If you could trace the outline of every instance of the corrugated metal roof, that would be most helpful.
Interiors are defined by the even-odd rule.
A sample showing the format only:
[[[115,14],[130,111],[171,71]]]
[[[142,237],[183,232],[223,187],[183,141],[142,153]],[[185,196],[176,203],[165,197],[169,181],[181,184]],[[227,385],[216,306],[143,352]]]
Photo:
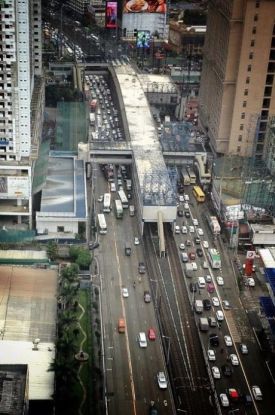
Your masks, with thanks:
[[[270,250],[268,249],[259,249],[259,254],[263,262],[265,268],[275,268],[275,261],[273,256]]]

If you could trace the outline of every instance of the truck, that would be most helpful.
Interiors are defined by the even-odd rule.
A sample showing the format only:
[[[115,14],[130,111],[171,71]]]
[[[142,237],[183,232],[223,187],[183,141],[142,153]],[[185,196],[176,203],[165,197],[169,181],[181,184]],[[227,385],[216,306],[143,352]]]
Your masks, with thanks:
[[[126,189],[129,191],[133,190],[132,189],[132,181],[130,179],[126,179]]]
[[[212,216],[207,214],[205,214],[205,217],[208,225],[213,235],[216,236],[220,235],[221,229],[219,222],[216,216]]]
[[[134,205],[130,205],[129,208],[129,214],[130,216],[134,216],[135,214],[135,206]]]
[[[191,278],[193,273],[193,268],[192,263],[186,263],[185,265],[186,273],[186,277]]]
[[[96,113],[90,113],[89,117],[90,121],[90,126],[94,126],[95,124],[95,119],[96,121],[95,114]]]
[[[130,256],[131,254],[131,245],[128,243],[126,243],[125,246],[125,254],[126,256]]]
[[[196,313],[201,314],[203,311],[203,304],[202,300],[195,300],[195,304],[194,306]],[[208,325],[208,322],[207,323]]]
[[[199,327],[201,331],[206,332],[209,330],[209,326],[208,321],[206,317],[201,317],[199,320]]]

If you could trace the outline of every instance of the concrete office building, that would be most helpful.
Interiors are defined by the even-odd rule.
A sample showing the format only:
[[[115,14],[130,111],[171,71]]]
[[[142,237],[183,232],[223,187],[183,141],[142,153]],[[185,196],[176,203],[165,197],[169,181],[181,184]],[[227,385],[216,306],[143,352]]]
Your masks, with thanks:
[[[204,57],[201,81],[199,115],[201,125],[207,132],[212,147],[216,153],[229,154],[237,154],[243,156],[254,156],[256,160],[261,160],[263,156],[266,131],[269,118],[275,114],[275,31],[275,1],[260,0],[210,0],[208,13],[207,30],[204,49]]]
[[[19,2],[15,0],[0,1],[0,139],[0,222],[7,225],[10,221],[20,223],[24,221],[31,228],[32,206],[32,189],[33,167],[38,156],[38,152],[42,126],[42,118],[44,106],[44,87],[42,75],[41,24],[41,0],[23,0]]]
[[[88,0],[69,0],[67,4],[72,10],[80,15],[84,15],[84,13],[91,2]]]

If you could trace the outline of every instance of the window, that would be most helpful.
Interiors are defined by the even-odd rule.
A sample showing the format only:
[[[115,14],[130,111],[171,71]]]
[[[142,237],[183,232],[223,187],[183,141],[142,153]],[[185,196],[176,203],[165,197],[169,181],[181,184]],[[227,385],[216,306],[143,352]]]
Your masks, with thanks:
[[[269,60],[275,60],[275,50],[271,50],[270,53]]]
[[[249,84],[250,82],[250,77],[247,77],[246,80],[246,84]]]
[[[256,34],[256,30],[257,32],[256,27],[257,26],[254,26],[252,32],[252,34]]]
[[[240,124],[240,130],[242,131],[244,129],[244,125],[242,124]]]
[[[245,119],[245,113],[242,113],[241,115],[241,119]]]
[[[267,97],[271,97],[272,91],[272,86],[267,86],[266,88],[265,86],[264,96]]]
[[[254,17],[254,22],[257,22],[258,20],[258,14],[255,14]]]
[[[249,59],[253,59],[253,52],[250,52],[249,55]]]
[[[255,45],[255,40],[253,40],[255,39],[251,40],[251,47],[254,47]]]
[[[239,135],[238,140],[238,142],[242,142],[242,135]]]
[[[64,226],[57,226],[57,232],[64,232]]]
[[[247,104],[247,101],[243,101],[243,108],[245,108]]]
[[[244,91],[244,95],[247,96],[248,94],[248,89],[245,89]]]
[[[274,75],[267,75],[266,80],[266,85],[273,85],[274,77]]]
[[[237,149],[238,154],[241,150],[241,146],[238,146]]]
[[[258,8],[259,8],[260,4],[260,0],[256,0],[255,7]]]
[[[263,100],[263,104],[262,107],[265,108],[269,108],[270,106],[270,99],[266,98]]]

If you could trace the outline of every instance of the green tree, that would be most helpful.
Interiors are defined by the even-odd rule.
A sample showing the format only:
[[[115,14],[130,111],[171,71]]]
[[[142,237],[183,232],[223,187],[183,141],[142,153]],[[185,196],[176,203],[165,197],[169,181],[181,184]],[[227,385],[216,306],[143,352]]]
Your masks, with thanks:
[[[79,270],[79,266],[76,264],[71,264],[71,265],[66,267],[62,269],[61,273],[61,277],[63,281],[65,280],[69,282],[74,282],[77,278]]]
[[[47,254],[51,261],[55,261],[57,259],[58,255],[58,244],[54,241],[49,241],[47,245]]]
[[[72,260],[75,261],[76,261],[77,258],[82,249],[81,247],[77,246],[71,246],[69,250],[69,254]]]
[[[85,269],[89,268],[89,267],[91,263],[91,256],[89,251],[87,250],[82,250],[79,254],[75,262],[76,262],[80,269]]]

